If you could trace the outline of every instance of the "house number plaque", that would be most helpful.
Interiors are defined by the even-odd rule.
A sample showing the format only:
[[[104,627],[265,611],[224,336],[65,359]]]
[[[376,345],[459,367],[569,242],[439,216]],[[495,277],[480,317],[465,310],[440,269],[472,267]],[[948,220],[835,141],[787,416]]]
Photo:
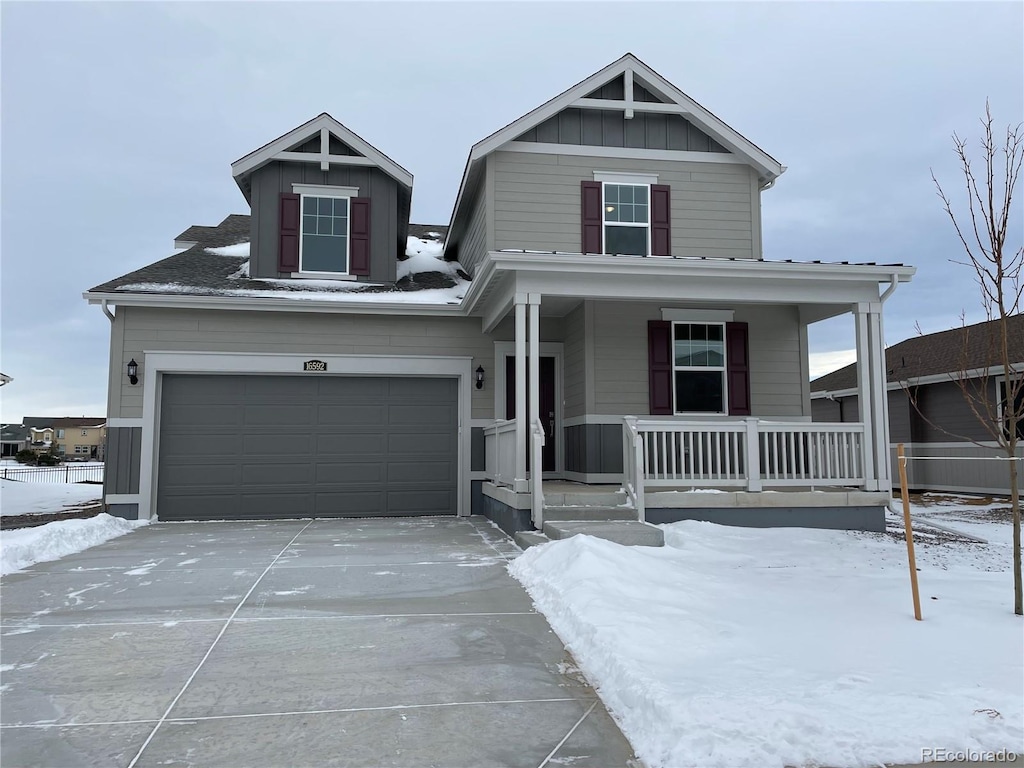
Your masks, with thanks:
[[[327,366],[326,362],[319,360],[310,360],[303,363],[303,372],[327,372]]]

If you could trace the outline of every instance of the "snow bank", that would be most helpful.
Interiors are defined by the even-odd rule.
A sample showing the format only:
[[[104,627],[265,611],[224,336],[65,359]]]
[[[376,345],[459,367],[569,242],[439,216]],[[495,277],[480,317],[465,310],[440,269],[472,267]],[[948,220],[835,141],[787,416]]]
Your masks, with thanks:
[[[0,532],[0,576],[31,566],[36,563],[51,561],[79,552],[130,532],[141,526],[146,525],[149,521],[129,521],[103,513],[91,518],[57,521],[31,528]]]
[[[979,570],[952,545],[919,548],[920,577],[925,622],[913,621],[903,543],[882,536],[801,529],[746,529],[687,522],[666,526],[666,548],[624,547],[582,535],[530,549],[509,566],[578,661],[642,759],[652,768],[765,768],[819,764],[841,767],[920,761],[922,747],[1021,751],[1024,740],[1024,640],[1020,620],[1012,615],[1012,584],[1007,573]]]
[[[233,245],[215,248],[205,248],[204,250],[208,253],[216,255],[235,257],[250,257],[250,243],[246,242]]]

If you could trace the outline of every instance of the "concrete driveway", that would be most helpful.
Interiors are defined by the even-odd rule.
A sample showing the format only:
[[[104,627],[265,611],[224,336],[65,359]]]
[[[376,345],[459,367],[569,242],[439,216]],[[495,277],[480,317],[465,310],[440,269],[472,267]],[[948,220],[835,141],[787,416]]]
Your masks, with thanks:
[[[446,766],[626,766],[633,751],[590,688],[574,670],[561,643],[504,566],[519,551],[483,519],[427,518],[155,524],[72,557],[5,577],[0,584],[2,673],[0,763],[4,766]]]

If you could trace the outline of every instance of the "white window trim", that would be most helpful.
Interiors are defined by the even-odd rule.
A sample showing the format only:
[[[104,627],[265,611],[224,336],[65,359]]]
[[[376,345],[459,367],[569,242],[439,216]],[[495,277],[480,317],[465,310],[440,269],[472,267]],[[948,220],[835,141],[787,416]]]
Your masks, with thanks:
[[[618,184],[624,184],[647,185],[658,184],[658,174],[649,174],[627,173],[608,171],[593,171],[594,181]]]
[[[299,271],[291,276],[301,278],[351,280],[356,278],[350,274],[351,256],[351,197],[358,197],[359,191],[358,187],[351,187],[299,184],[292,184],[293,193],[300,195],[299,208]],[[304,231],[303,232],[304,201],[307,197],[342,199],[348,200],[348,215],[346,219],[346,263],[344,271],[316,271],[303,269]]]
[[[650,183],[644,182],[613,180],[601,180],[602,233],[602,247],[603,255],[616,255],[608,253],[607,246],[607,226],[641,228],[646,229],[646,252],[643,256],[651,256],[651,210],[652,204]],[[623,186],[645,186],[647,190],[647,211],[648,219],[647,223],[629,222],[609,222],[604,218],[607,205],[605,194],[608,183]],[[600,174],[595,172],[595,177]]]
[[[734,321],[735,310],[697,309],[675,308],[661,308],[662,321],[676,321],[686,323],[726,323]]]
[[[701,417],[729,416],[728,359],[728,349],[726,341],[726,323],[722,321],[684,320],[673,320],[670,334],[672,367],[672,386],[673,414],[677,416],[681,415]],[[722,327],[723,353],[723,366],[677,366],[675,360],[675,326],[684,325],[717,325]],[[722,378],[722,389],[723,395],[722,402],[723,410],[715,412],[699,411],[679,411],[676,402],[676,386],[675,375],[676,371],[720,371]]]

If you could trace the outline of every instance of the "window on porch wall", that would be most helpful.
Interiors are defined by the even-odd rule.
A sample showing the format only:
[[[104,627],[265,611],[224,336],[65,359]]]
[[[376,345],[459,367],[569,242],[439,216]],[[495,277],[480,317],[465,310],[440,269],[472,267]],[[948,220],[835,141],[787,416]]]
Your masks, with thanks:
[[[750,416],[748,344],[747,323],[738,322],[716,323],[676,321],[648,321],[649,357],[649,410],[652,415],[725,414],[736,416]]]

